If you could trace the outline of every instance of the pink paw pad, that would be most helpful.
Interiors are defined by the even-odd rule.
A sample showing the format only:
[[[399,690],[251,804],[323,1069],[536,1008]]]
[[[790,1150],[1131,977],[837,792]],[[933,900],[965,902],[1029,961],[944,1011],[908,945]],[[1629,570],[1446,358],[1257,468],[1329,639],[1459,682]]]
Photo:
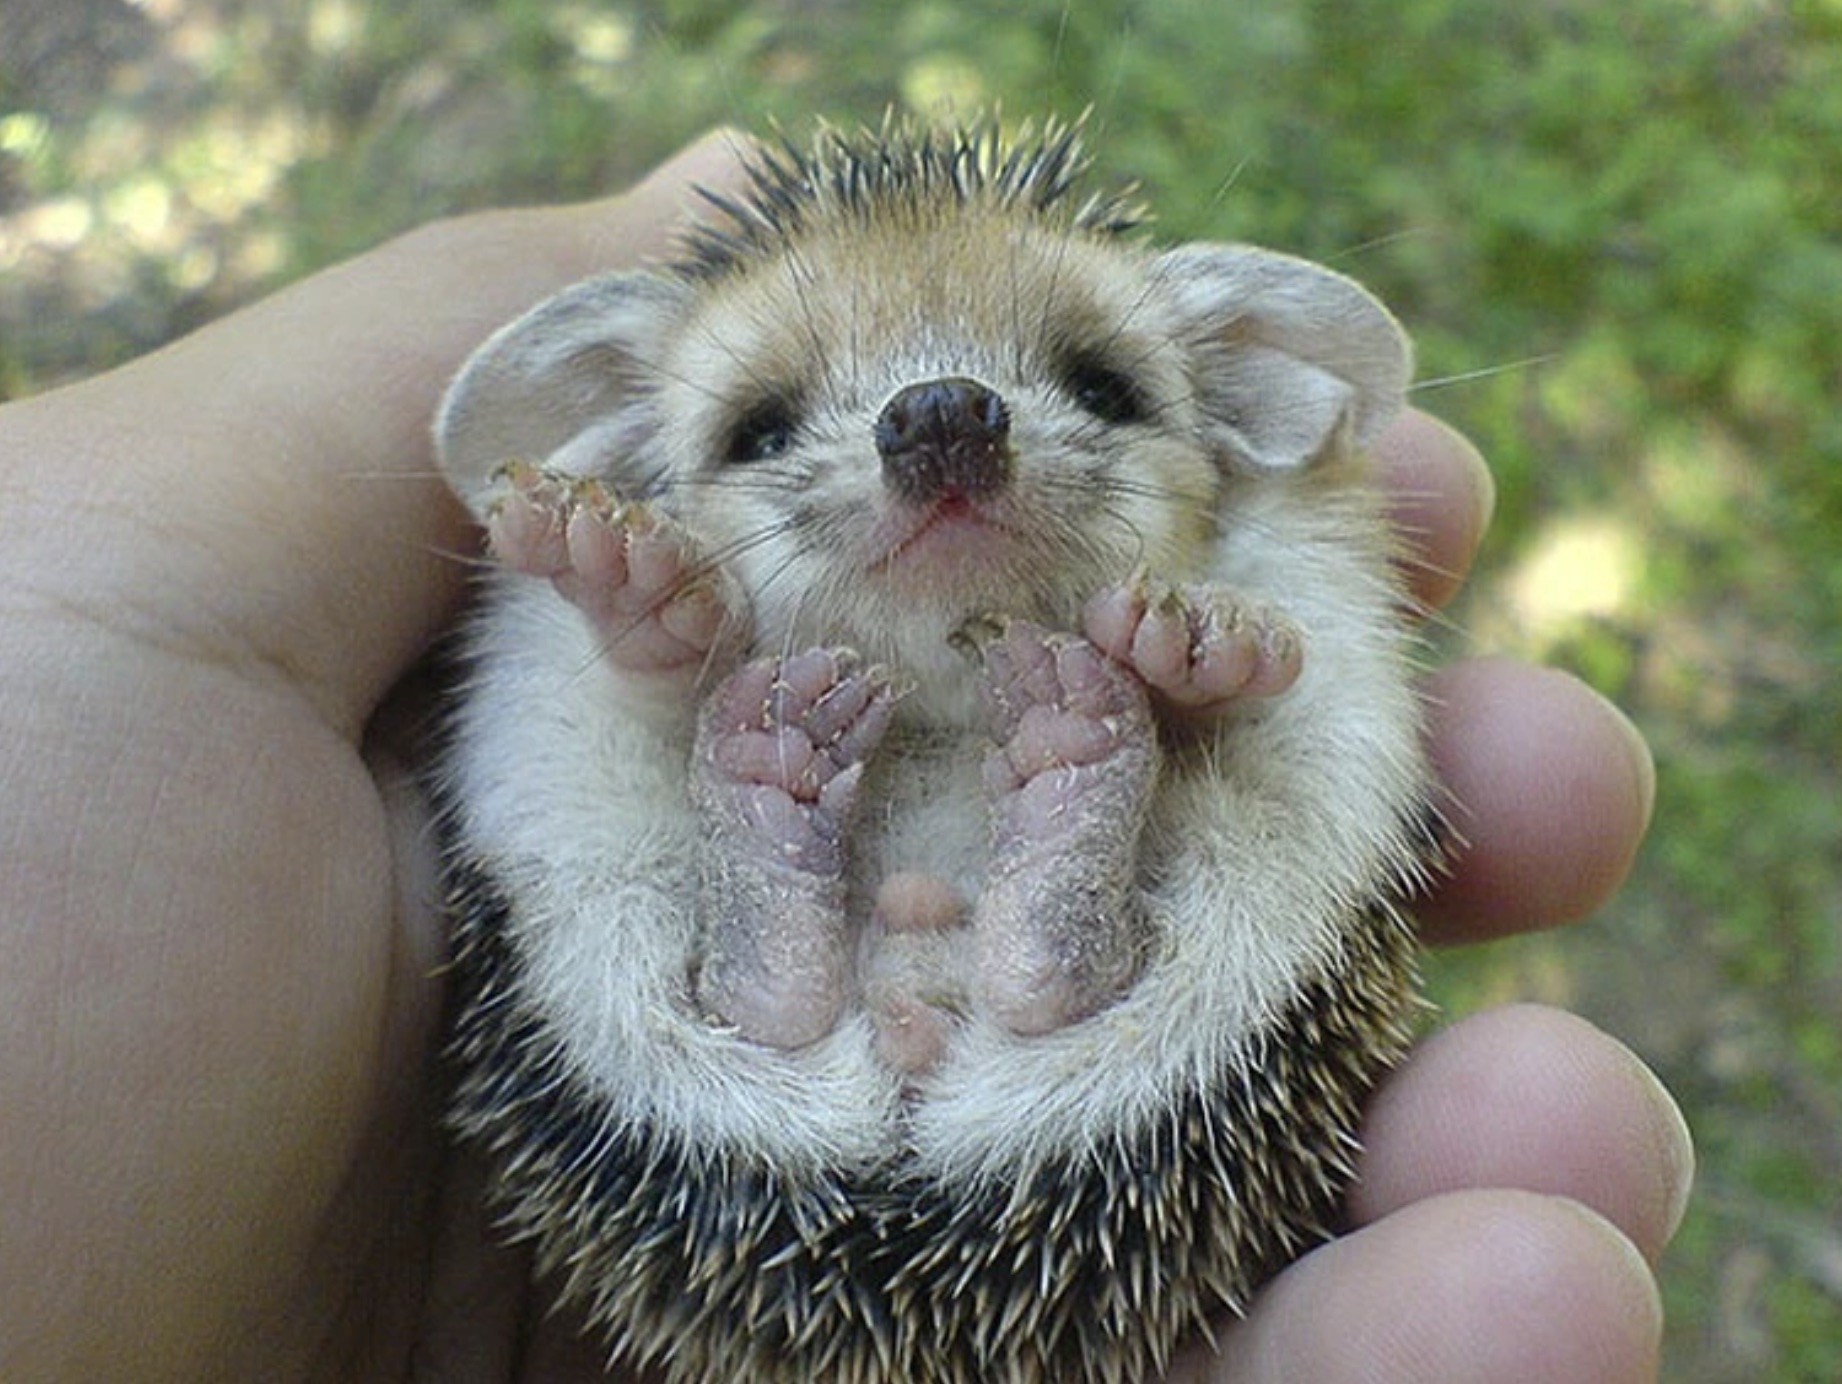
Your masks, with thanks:
[[[1303,668],[1303,637],[1295,625],[1279,612],[1218,588],[1199,585],[1173,587],[1139,580],[1102,591],[1089,602],[1084,613],[1084,629],[1089,639],[1112,658],[1130,668],[1171,707],[1187,712],[1207,712],[1242,698],[1274,696],[1290,688]]]
[[[885,674],[846,651],[813,650],[783,659],[757,659],[732,674],[708,698],[701,712],[693,769],[693,792],[709,842],[700,901],[705,927],[704,957],[695,985],[701,1007],[752,1041],[781,1048],[801,1047],[831,1032],[844,1006],[850,962],[843,911],[848,824],[866,759],[880,741],[899,696]]]
[[[841,871],[843,823],[853,802],[864,760],[885,731],[897,697],[889,678],[878,668],[865,669],[850,651],[813,650],[784,659],[755,660],[736,672],[713,693],[704,710],[700,771],[708,789],[722,792],[741,809],[747,844],[764,864],[773,861],[816,874]]]
[[[1156,769],[1156,743],[1145,691],[1135,677],[1086,640],[1015,621],[968,634],[984,663],[986,701],[998,742],[985,761],[985,781],[993,803],[993,857],[988,879],[974,911],[975,954],[973,990],[983,1010],[1017,1033],[1046,1033],[1088,1017],[1116,999],[1136,976],[1142,957],[1141,919],[1134,900],[1137,846]]]
[[[700,665],[735,616],[723,574],[697,561],[691,539],[674,523],[641,502],[621,502],[601,481],[548,472],[527,463],[513,463],[503,471],[504,489],[487,516],[488,542],[495,559],[511,570],[551,579],[558,592],[592,621],[617,665],[635,671],[667,671]]]

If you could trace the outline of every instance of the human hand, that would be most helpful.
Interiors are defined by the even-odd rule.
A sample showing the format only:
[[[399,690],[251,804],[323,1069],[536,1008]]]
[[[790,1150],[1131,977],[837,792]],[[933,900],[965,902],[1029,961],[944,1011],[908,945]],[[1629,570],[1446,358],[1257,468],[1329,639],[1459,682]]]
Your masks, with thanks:
[[[723,185],[734,163],[721,138],[699,145],[625,198],[584,208],[491,214],[428,228],[289,290],[130,367],[0,411],[0,908],[6,940],[0,989],[0,1377],[12,1379],[593,1378],[596,1352],[528,1309],[522,1257],[491,1246],[470,1164],[446,1150],[434,1114],[442,942],[426,817],[393,733],[416,708],[403,679],[461,602],[470,529],[433,474],[426,425],[445,380],[487,331],[562,284],[660,250],[688,180]],[[1384,1378],[1634,1380],[1654,1373],[1656,1314],[1649,1268],[1679,1215],[1689,1156],[1674,1107],[1623,1048],[1566,1015],[1524,1007],[1473,1017],[1428,1040],[1374,1102],[1353,1234],[1301,1260],[1261,1296],[1220,1362],[1195,1353],[1177,1371],[1188,1379]],[[1429,935],[1448,940],[1553,924],[1587,911],[1621,878],[1648,816],[1648,760],[1617,714],[1568,679],[1502,662],[1435,673],[1435,752],[1474,843],[1428,914]],[[1433,602],[1450,594],[1485,523],[1487,480],[1468,447],[1423,416],[1411,414],[1382,448],[1403,529],[1421,536],[1416,588]]]

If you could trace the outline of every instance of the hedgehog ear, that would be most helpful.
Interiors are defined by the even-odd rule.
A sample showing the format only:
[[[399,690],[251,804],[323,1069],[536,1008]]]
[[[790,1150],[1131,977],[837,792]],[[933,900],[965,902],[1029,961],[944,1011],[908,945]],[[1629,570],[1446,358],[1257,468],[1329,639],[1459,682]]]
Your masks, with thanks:
[[[652,370],[666,335],[682,314],[689,288],[646,272],[604,275],[569,287],[500,329],[474,352],[447,390],[435,420],[436,449],[442,471],[456,492],[479,515],[489,505],[497,472],[510,460],[530,461],[575,474],[598,473],[621,461],[651,433],[642,405],[656,377]]]
[[[1304,467],[1337,445],[1368,444],[1402,407],[1412,368],[1409,341],[1391,314],[1356,282],[1308,261],[1247,246],[1200,244],[1181,247],[1159,257],[1158,270],[1183,318],[1194,383],[1209,438],[1232,463],[1261,471]]]

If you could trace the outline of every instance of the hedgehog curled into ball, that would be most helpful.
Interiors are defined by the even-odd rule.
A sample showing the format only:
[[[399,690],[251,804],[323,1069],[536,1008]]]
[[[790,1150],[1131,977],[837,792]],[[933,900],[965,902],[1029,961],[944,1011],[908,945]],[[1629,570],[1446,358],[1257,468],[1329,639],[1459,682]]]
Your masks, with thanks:
[[[485,524],[496,562],[469,630],[439,778],[455,936],[454,1128],[490,1153],[503,1223],[622,1358],[684,1381],[1140,1381],[1294,1255],[1336,1232],[1364,1097],[1407,1045],[1417,986],[1406,905],[1437,860],[1403,607],[1361,449],[1399,408],[1411,366],[1400,328],[1362,288],[1316,265],[1239,245],[1145,246],[1127,200],[1078,192],[1086,159],[1070,126],[1005,139],[993,122],[945,132],[897,123],[755,154],[748,191],[713,203],[677,265],[577,284],[492,336],[452,385],[436,429],[445,475]]]

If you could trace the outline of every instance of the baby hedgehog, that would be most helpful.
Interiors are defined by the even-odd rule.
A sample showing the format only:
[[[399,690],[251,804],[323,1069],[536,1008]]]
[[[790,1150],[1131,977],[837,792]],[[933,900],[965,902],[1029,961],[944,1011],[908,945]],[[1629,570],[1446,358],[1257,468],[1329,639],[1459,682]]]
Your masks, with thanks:
[[[440,777],[456,940],[455,1127],[490,1153],[503,1222],[623,1359],[677,1380],[870,1384],[1138,1380],[1338,1222],[1364,1096],[1404,1048],[1416,999],[1409,900],[1436,858],[1403,594],[1361,450],[1401,407],[1410,354],[1395,320],[1354,282],[1308,262],[1240,245],[1144,246],[1129,202],[1076,190],[1085,163],[1075,126],[1003,136],[994,120],[950,132],[897,122],[755,154],[748,191],[713,207],[670,269],[599,277],[566,290],[487,340],[452,385],[437,422],[444,474],[485,525],[495,563],[472,626]]]

